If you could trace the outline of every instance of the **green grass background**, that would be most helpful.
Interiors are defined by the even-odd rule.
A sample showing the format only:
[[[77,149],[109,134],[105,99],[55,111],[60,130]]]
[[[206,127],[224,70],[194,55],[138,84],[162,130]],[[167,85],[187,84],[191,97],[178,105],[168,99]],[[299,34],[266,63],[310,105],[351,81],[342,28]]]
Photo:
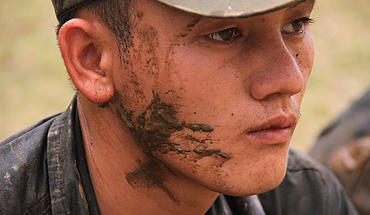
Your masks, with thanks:
[[[53,11],[51,1],[45,0],[14,0],[10,1],[0,0],[0,141],[43,118],[64,110],[68,105],[73,94],[58,48],[54,32],[57,23]],[[314,35],[316,46],[316,61],[301,112],[302,116],[292,141],[293,147],[305,151],[309,150],[322,129],[342,112],[367,89],[370,83],[370,1],[366,0],[349,1],[345,0],[317,0],[316,8],[312,16],[315,22],[311,27]]]

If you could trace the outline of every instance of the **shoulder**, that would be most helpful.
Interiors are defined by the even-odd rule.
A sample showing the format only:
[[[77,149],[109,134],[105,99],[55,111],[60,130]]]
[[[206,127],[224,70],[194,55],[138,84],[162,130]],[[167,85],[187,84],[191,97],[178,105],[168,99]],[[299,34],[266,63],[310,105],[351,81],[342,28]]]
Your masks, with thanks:
[[[341,185],[333,174],[325,167],[319,163],[315,161],[308,155],[302,152],[290,148],[287,169],[286,176],[282,183],[279,187],[282,191],[289,190],[294,190],[294,193],[299,196],[311,196],[318,195],[318,198],[322,198],[334,192],[342,191],[342,187]],[[325,199],[322,199],[323,202]]]
[[[321,164],[320,164],[315,161],[308,155],[304,153],[294,149],[290,149],[289,152],[288,158],[287,171],[295,171],[306,170],[310,169],[320,171],[322,167]]]
[[[0,211],[11,214],[22,214],[26,212],[35,213],[45,212],[46,205],[49,205],[50,199],[48,196],[46,156],[46,147],[48,132],[50,127],[58,115],[55,115],[44,119],[10,137],[0,144]]]
[[[304,153],[291,149],[289,153],[286,176],[281,184],[272,191],[259,195],[262,204],[267,214],[357,214],[339,182],[333,174],[323,166],[312,159]]]

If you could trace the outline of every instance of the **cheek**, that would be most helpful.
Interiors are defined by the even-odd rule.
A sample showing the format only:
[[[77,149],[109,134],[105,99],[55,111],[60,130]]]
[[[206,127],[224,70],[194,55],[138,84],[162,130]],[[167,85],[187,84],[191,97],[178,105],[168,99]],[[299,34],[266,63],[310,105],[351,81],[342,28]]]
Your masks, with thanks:
[[[231,95],[239,94],[241,83],[236,83],[241,81],[236,69],[230,68],[228,64],[224,63],[226,58],[231,56],[224,57],[225,55],[205,53],[204,51],[201,51],[199,47],[191,49],[191,45],[187,46],[181,46],[174,49],[174,54],[172,57],[172,63],[171,67],[172,73],[170,74],[173,85],[173,90],[177,91],[177,95],[179,99],[177,108],[180,115],[184,112],[184,116],[189,117],[195,120],[200,117],[202,112],[206,112],[211,113],[217,111],[221,112],[220,108],[224,106],[227,102],[231,105],[229,100]]]
[[[126,49],[127,53],[123,53],[125,58],[120,62],[120,68],[117,68],[116,77],[114,77],[116,90],[124,102],[126,108],[133,111],[134,116],[138,115],[139,113],[149,105],[157,93],[163,99],[167,95],[171,94],[174,90],[170,75],[172,72],[170,66],[169,52],[172,50],[160,41],[156,28],[145,26],[140,28],[136,28],[134,33],[135,37],[132,42],[132,46]]]
[[[314,62],[315,54],[315,48],[314,43],[311,36],[310,40],[308,40],[307,44],[303,49],[302,47],[303,52],[304,50],[302,58],[298,58],[299,65],[303,74],[305,78],[306,83],[305,84],[305,89],[303,90],[306,90],[307,84],[312,71]]]
[[[299,101],[302,101],[305,92],[307,87],[308,81],[310,77],[312,70],[314,62],[315,54],[315,48],[312,36],[310,32],[308,32],[304,40],[297,42],[288,43],[287,45],[291,51],[292,56],[294,56],[297,63],[304,78],[305,83],[304,88],[300,93],[294,96],[294,97],[299,98]]]
[[[313,66],[315,55],[315,48],[312,36],[310,32],[308,32],[303,42],[297,44],[292,46],[292,50],[294,50],[292,54],[294,54],[297,62],[301,70],[307,81],[311,73]]]
[[[156,153],[153,155],[178,176],[185,177],[209,189],[230,195],[252,195],[258,193],[265,192],[276,187],[284,178],[286,167],[287,153],[289,144],[278,145],[269,147],[256,147],[258,148],[249,147],[249,150],[230,150],[234,152],[227,154],[222,151],[230,152],[229,147],[225,147],[218,148],[217,145],[209,143],[213,137],[212,133],[205,135],[184,131],[173,135],[170,139],[178,143],[177,147],[182,151],[169,151],[165,153]],[[185,133],[201,140],[212,138],[204,143],[192,140],[184,140],[183,136]],[[184,151],[188,148],[193,150]]]

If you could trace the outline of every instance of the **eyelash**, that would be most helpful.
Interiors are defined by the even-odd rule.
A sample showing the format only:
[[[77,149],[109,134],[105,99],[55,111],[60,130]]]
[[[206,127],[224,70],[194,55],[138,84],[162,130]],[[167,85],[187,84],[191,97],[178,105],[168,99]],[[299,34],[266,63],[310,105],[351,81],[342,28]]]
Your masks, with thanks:
[[[215,32],[214,32],[210,34],[205,35],[207,38],[213,41],[217,42],[230,43],[233,39],[234,38],[240,35],[239,31],[235,28],[230,28],[223,30]],[[221,38],[226,34],[230,33],[232,34],[230,35],[226,35],[227,37],[230,36],[228,39]],[[218,38],[220,39],[215,39]]]
[[[226,43],[230,44],[233,40],[233,38],[240,36],[240,35],[239,31],[235,28],[230,28],[220,31],[214,32],[210,34],[205,35],[206,38],[214,42],[225,43]],[[283,26],[283,28],[289,24],[297,24],[301,23],[302,25],[302,27],[296,32],[284,32],[283,30],[281,31],[287,34],[299,34],[303,32],[304,31],[304,27],[314,22],[312,19],[308,18],[302,18],[293,21]],[[225,33],[232,33],[232,34],[229,39],[225,39],[221,38],[223,37]]]
[[[308,18],[300,18],[302,19],[298,19],[284,25],[282,29],[282,33],[289,34],[296,34],[298,35],[304,32],[305,31],[305,27],[314,22],[312,19]],[[285,27],[289,25],[289,24],[292,25],[297,24],[302,24],[298,30],[295,30],[294,27],[291,26],[293,31],[294,32],[285,31],[284,28]]]

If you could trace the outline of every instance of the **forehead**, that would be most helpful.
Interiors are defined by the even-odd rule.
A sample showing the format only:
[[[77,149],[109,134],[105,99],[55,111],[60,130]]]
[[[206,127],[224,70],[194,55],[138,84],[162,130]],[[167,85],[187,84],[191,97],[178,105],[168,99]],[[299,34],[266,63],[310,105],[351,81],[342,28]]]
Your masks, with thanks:
[[[218,18],[207,16],[203,16],[198,14],[192,13],[172,7],[154,0],[144,0],[140,1],[134,1],[133,8],[136,14],[132,14],[135,18],[141,20],[141,16],[146,16],[146,20],[149,16],[152,22],[161,22],[166,23],[173,22],[175,18],[177,20],[187,20],[191,23],[196,22],[203,20],[236,20],[263,15],[257,13],[247,17],[243,16],[233,17],[216,17]],[[282,9],[291,10],[295,8],[305,7],[309,8],[313,8],[315,4],[315,0],[303,0],[299,3]]]
[[[168,25],[173,25],[172,28],[183,28],[184,25],[191,28],[196,25],[209,21],[215,23],[225,23],[229,21],[236,22],[249,20],[251,21],[250,17],[219,18],[209,17],[187,12],[164,4],[153,0],[144,0],[140,1],[134,1],[133,7],[131,11],[137,11],[132,14],[135,20],[140,22],[144,20],[149,22],[155,25],[154,23],[165,26]],[[316,0],[303,0],[301,3],[281,9],[286,11],[295,10],[297,11],[297,8],[305,8],[306,12],[310,12],[314,6]],[[251,17],[259,17],[264,16],[260,14],[257,14]],[[263,14],[265,15],[273,14],[271,13]]]

